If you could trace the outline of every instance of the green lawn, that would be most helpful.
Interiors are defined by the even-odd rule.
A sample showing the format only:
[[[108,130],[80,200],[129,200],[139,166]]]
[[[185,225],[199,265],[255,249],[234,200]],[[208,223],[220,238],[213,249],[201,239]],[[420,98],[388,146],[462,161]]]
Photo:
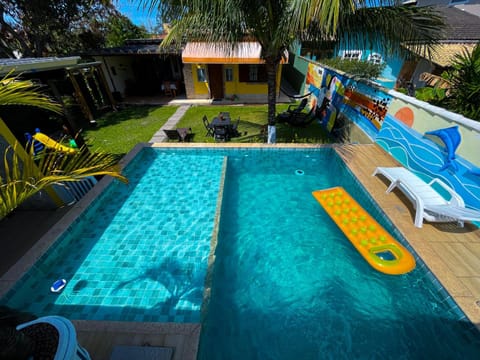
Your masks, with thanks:
[[[97,127],[84,131],[83,136],[92,150],[98,150],[114,154],[123,155],[127,153],[139,142],[148,142],[152,137],[164,124],[173,113],[177,110],[178,106],[134,106],[115,112],[109,113],[97,120]],[[242,136],[231,139],[231,142],[252,143],[262,143],[266,141],[265,125],[267,124],[267,105],[233,105],[227,106],[212,105],[208,106],[191,106],[175,127],[191,128],[194,134],[192,142],[214,143],[214,138],[206,136],[206,130],[201,119],[205,114],[210,121],[221,112],[229,112],[233,121],[240,118],[238,129]],[[323,143],[328,142],[326,134],[322,127],[314,122],[304,128],[297,128],[284,124],[277,124],[277,143]],[[277,104],[277,113],[284,111],[289,104]]]
[[[194,135],[193,142],[214,142],[214,138],[206,136],[206,130],[201,119],[205,114],[210,121],[221,112],[229,112],[233,122],[240,118],[238,129],[242,136],[231,139],[231,142],[239,142],[243,143],[250,142],[260,143],[265,142],[266,138],[264,131],[267,120],[267,105],[234,105],[228,106],[213,105],[209,106],[192,106],[176,126],[181,127],[191,128]],[[277,124],[277,142],[282,143],[322,143],[327,142],[325,132],[321,126],[312,122],[311,124],[304,128],[297,128],[284,124]],[[278,114],[283,111],[289,106],[285,104],[278,104],[276,108]]]
[[[115,112],[111,112],[96,120],[97,126],[84,131],[82,134],[86,142],[92,150],[107,152],[114,154],[123,155],[129,152],[137,143],[150,141],[152,137],[177,110],[177,106],[134,106]]]

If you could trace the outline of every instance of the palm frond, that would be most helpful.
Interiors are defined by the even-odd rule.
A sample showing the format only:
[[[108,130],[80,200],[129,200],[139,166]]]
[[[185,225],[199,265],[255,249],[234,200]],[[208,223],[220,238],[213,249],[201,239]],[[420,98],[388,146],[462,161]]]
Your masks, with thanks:
[[[388,55],[395,55],[406,53],[405,44],[413,53],[422,54],[428,58],[438,40],[442,38],[445,27],[444,19],[440,13],[429,7],[392,6],[386,7],[361,8],[353,13],[349,12],[341,13],[339,23],[341,31],[338,35],[339,44],[347,48],[355,47],[376,48]]]
[[[62,113],[62,107],[48,96],[44,94],[38,86],[28,80],[21,80],[18,76],[12,77],[11,72],[0,80],[0,106],[11,105],[33,106],[58,113]]]
[[[4,153],[4,178],[0,177],[0,219],[15,209],[26,200],[40,191],[54,184],[78,181],[87,177],[108,175],[128,184],[128,179],[122,175],[118,160],[115,156],[105,153],[89,153],[84,147],[71,156],[59,151],[45,151],[41,154],[34,157],[32,152],[26,161],[21,161],[14,149],[20,144],[14,144],[16,146],[7,148]]]
[[[453,83],[447,79],[443,78],[443,77],[426,72],[420,74],[419,79],[424,82],[425,82],[425,85],[433,87],[437,87],[443,89],[449,89],[452,87]]]

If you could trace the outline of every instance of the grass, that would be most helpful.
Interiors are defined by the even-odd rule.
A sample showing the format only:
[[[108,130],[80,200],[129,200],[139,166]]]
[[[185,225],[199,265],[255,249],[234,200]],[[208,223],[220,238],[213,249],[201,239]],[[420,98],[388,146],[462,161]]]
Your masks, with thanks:
[[[139,142],[148,142],[152,137],[165,123],[172,114],[177,110],[177,106],[134,106],[115,112],[109,113],[97,120],[97,127],[84,131],[83,136],[92,150],[99,150],[122,156],[127,153]],[[233,122],[240,118],[238,129],[242,136],[231,139],[231,142],[250,143],[264,143],[266,139],[267,105],[233,105],[227,106],[211,105],[209,106],[191,106],[177,124],[178,128],[191,128],[194,135],[192,142],[213,143],[215,139],[206,136],[206,130],[201,119],[205,114],[210,121],[221,112],[229,112]],[[277,143],[328,143],[328,138],[323,128],[318,124],[314,122],[303,128],[292,127],[286,124],[277,124]],[[277,113],[284,111],[289,104],[277,104]]]
[[[191,128],[194,134],[193,141],[209,143],[215,142],[213,138],[206,136],[206,130],[201,119],[205,114],[210,121],[221,112],[229,112],[233,123],[240,117],[238,129],[242,136],[231,139],[231,142],[249,143],[248,142],[262,143],[266,141],[265,126],[267,123],[267,105],[236,105],[228,106],[212,105],[210,106],[191,106],[176,126],[179,127]],[[313,123],[304,128],[297,128],[284,124],[277,124],[277,142],[282,143],[324,143],[328,141],[326,134],[322,127],[318,124]],[[277,112],[282,112],[289,106],[284,104],[279,104],[277,107]]]
[[[92,150],[107,152],[118,155],[123,155],[129,152],[137,143],[150,141],[152,137],[177,110],[178,106],[134,106],[115,112],[111,112],[96,120],[98,125],[83,132],[83,136],[86,142]]]

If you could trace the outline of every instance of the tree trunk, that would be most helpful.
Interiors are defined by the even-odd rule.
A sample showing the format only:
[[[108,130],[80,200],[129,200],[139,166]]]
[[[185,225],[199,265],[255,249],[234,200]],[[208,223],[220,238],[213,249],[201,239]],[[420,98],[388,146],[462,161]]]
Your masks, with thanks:
[[[277,70],[278,64],[274,63],[267,62],[266,65],[267,74],[268,94],[268,124],[272,126],[276,125],[275,124],[276,108],[276,100]]]
[[[276,131],[275,127],[276,109],[276,103],[277,73],[278,63],[273,61],[269,62],[267,59],[266,66],[267,74],[268,96],[268,138],[267,143],[276,143]]]

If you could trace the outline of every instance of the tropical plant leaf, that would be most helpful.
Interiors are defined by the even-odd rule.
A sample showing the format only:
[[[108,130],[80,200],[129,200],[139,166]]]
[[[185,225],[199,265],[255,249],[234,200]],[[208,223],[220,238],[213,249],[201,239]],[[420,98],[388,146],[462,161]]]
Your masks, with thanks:
[[[4,153],[4,178],[0,177],[0,219],[15,209],[30,197],[54,184],[60,184],[66,182],[78,181],[91,176],[102,176],[107,175],[118,179],[127,184],[129,179],[122,175],[117,157],[106,153],[89,153],[86,148],[82,148],[73,155],[68,155],[58,150],[46,151],[34,157],[32,151],[26,161],[22,161],[15,151],[16,147],[21,145],[17,144],[13,147],[8,147]]]
[[[39,108],[52,111],[56,113],[62,113],[62,107],[47,95],[42,92],[39,86],[28,80],[23,80],[18,76],[12,77],[12,71],[0,80],[0,106],[11,105],[33,106]]]

